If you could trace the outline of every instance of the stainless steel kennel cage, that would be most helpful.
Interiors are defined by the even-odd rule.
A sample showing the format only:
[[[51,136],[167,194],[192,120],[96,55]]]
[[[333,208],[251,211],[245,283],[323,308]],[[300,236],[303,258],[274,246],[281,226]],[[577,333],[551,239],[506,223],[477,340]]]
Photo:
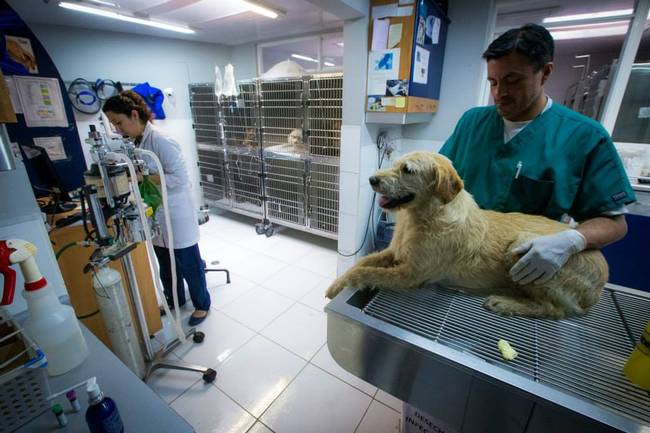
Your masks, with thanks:
[[[259,233],[273,234],[271,222],[335,239],[338,232],[340,134],[342,115],[342,74],[323,74],[294,78],[267,80],[252,80],[239,82],[239,96],[217,99],[210,84],[190,84],[191,104],[198,149],[201,184],[207,204],[261,219],[262,223],[255,225]]]

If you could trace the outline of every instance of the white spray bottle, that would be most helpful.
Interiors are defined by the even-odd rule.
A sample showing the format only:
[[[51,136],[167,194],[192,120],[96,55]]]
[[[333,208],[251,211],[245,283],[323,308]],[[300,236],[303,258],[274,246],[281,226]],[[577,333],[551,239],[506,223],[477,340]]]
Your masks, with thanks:
[[[32,244],[26,241],[18,239],[0,240],[0,271],[4,276],[3,296],[0,305],[12,304],[15,290],[16,272],[9,265],[19,263],[25,282],[25,291],[24,295],[28,306],[28,317],[24,324],[25,330],[45,353],[48,361],[48,373],[52,376],[63,374],[82,363],[88,355],[88,350],[73,309],[69,306],[61,304],[52,288],[48,287],[47,282],[40,272],[34,258],[36,247]]]

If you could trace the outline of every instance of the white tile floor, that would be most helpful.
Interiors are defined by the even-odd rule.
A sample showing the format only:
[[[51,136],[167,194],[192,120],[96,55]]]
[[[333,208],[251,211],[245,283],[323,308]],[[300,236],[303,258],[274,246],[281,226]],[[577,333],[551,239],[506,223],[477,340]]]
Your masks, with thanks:
[[[289,229],[280,229],[271,238],[255,235],[254,220],[228,213],[211,214],[211,220],[201,227],[201,252],[207,263],[217,260],[231,271],[233,283],[226,285],[223,273],[209,273],[207,277],[212,303],[210,315],[199,328],[207,334],[202,344],[188,342],[174,351],[172,358],[212,367],[218,371],[216,382],[207,386],[195,372],[158,371],[147,383],[200,433],[398,433],[400,401],[343,370],[330,355],[326,342],[325,289],[336,276],[336,242]],[[172,336],[170,326],[157,336],[161,341]],[[186,318],[192,310],[188,307],[181,311]]]

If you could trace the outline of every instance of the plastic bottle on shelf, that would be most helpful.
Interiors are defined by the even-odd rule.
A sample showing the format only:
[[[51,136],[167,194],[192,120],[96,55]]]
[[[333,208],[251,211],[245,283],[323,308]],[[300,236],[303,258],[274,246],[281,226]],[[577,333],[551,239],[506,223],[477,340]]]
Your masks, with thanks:
[[[104,396],[99,387],[94,377],[88,380],[86,390],[88,394],[88,402],[89,406],[86,412],[86,421],[91,433],[124,433],[124,427],[116,403],[109,397]]]

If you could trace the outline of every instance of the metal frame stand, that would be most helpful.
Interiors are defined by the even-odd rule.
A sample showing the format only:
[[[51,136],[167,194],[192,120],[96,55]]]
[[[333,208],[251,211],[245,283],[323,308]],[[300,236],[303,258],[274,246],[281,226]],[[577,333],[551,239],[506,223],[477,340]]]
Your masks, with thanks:
[[[123,266],[127,277],[128,286],[131,293],[141,331],[143,343],[145,351],[146,371],[143,381],[146,382],[154,371],[161,369],[169,369],[185,371],[190,371],[202,373],[202,378],[206,383],[210,383],[215,380],[217,373],[214,369],[203,366],[177,361],[171,361],[164,358],[182,343],[180,339],[176,338],[166,344],[163,348],[154,353],[151,343],[149,330],[147,324],[143,306],[137,283],[136,276],[130,254],[126,254],[122,259]],[[193,343],[202,343],[205,337],[205,333],[192,328],[185,334],[187,338],[192,337]]]

